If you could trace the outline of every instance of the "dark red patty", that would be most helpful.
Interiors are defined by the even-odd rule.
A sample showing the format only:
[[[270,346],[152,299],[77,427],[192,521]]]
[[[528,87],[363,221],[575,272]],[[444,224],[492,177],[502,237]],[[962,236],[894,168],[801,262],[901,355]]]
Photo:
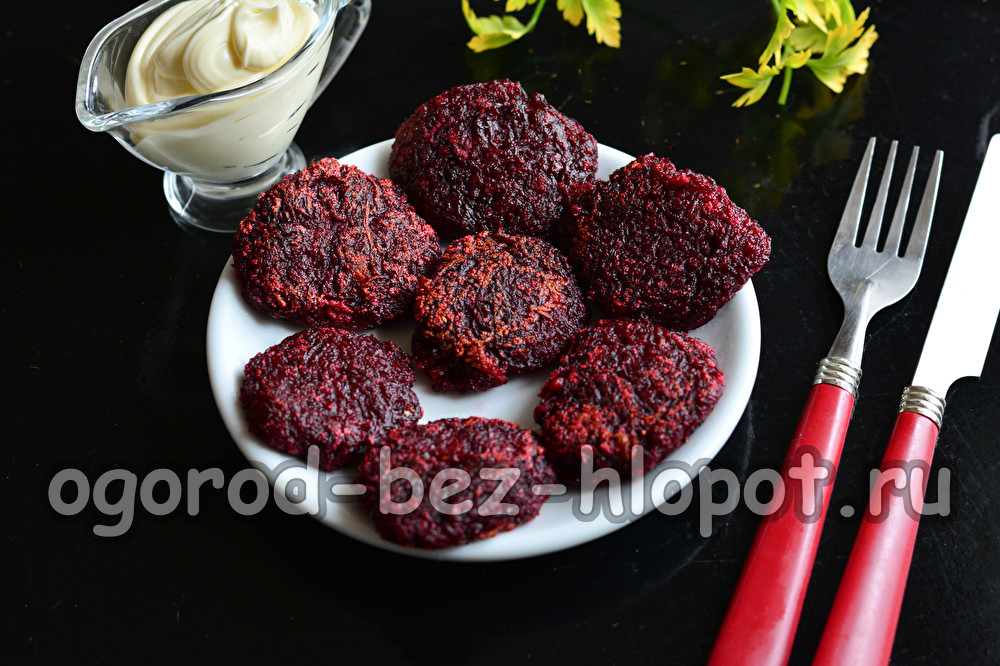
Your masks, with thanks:
[[[301,171],[290,175],[261,195],[257,203],[241,224],[234,240],[233,261],[244,298],[259,312],[305,326],[334,326],[355,330],[368,330],[409,312],[418,281],[440,255],[440,244],[436,232],[415,213],[400,189],[387,179],[380,179],[330,158],[320,160]]]
[[[583,446],[592,446],[591,469],[612,468],[625,478],[632,476],[632,446],[642,446],[642,468],[645,472],[662,462],[668,454],[686,441],[694,430],[707,418],[722,394],[725,379],[716,364],[714,351],[706,344],[686,334],[668,330],[651,322],[634,320],[602,320],[582,331],[573,339],[565,355],[540,392],[540,401],[534,412],[535,419],[541,427],[543,446],[560,479],[569,484],[580,484]]]
[[[453,241],[445,250],[433,275],[422,280],[414,304],[416,323],[412,347],[417,366],[425,370],[436,391],[479,391],[503,384],[513,377],[556,362],[572,336],[585,321],[587,314],[582,295],[566,260],[553,246],[538,238],[485,231]]]
[[[408,356],[393,343],[335,328],[310,328],[294,334],[252,358],[246,365],[240,396],[250,431],[270,445],[292,455],[305,458],[311,445],[319,448],[321,469],[330,470],[358,462],[373,442],[378,442],[392,427],[417,421],[423,414],[412,385],[414,376]]]
[[[555,483],[555,475],[542,453],[535,434],[512,423],[500,420],[472,417],[444,419],[428,423],[402,426],[389,433],[380,446],[373,447],[359,466],[357,481],[365,486],[364,501],[379,534],[388,541],[404,546],[431,549],[460,545],[491,537],[531,520],[537,515],[547,495],[533,491],[534,485]],[[409,470],[410,479],[394,481],[390,469]],[[380,470],[380,455],[384,446],[388,452],[387,464]],[[419,478],[423,493],[413,492],[413,478]],[[505,491],[491,502],[497,489]]]
[[[563,213],[567,189],[577,181],[593,181],[598,162],[597,142],[579,123],[554,109],[541,94],[527,95],[520,84],[506,79],[455,87],[424,103],[397,129],[389,163],[390,177],[402,187],[418,212],[442,235],[462,235],[488,229],[546,238],[551,224]]]
[[[708,322],[769,259],[770,238],[711,178],[688,170],[677,170],[669,160],[649,154],[639,158],[615,172],[578,200],[583,203],[574,209],[569,229],[560,226],[560,238],[566,241],[566,253],[577,272],[587,293],[609,316],[647,318],[676,330],[691,330]]]

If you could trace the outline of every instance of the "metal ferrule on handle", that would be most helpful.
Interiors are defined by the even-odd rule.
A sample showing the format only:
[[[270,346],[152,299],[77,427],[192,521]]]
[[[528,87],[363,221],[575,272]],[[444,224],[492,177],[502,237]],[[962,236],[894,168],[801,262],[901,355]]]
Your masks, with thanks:
[[[925,416],[933,421],[940,428],[942,421],[946,403],[944,398],[934,391],[928,388],[920,386],[908,386],[902,393],[899,409],[899,413],[910,412]]]
[[[812,384],[827,384],[840,387],[849,392],[856,400],[862,372],[860,367],[844,358],[833,356],[827,356],[820,361]]]

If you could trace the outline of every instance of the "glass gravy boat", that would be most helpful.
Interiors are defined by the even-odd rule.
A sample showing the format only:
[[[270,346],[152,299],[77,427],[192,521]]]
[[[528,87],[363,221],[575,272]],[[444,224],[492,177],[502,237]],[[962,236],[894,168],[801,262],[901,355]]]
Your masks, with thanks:
[[[125,101],[125,77],[130,56],[141,35],[157,16],[182,0],[150,0],[110,23],[95,36],[82,59],[77,87],[76,112],[81,124],[94,132],[107,132],[139,159],[164,171],[164,191],[172,217],[182,226],[232,234],[261,193],[287,174],[307,166],[305,156],[292,140],[306,112],[343,64],[366,26],[370,12],[370,0],[304,0],[319,16],[318,24],[301,49],[275,71],[252,83],[225,91],[183,97],[128,108]]]

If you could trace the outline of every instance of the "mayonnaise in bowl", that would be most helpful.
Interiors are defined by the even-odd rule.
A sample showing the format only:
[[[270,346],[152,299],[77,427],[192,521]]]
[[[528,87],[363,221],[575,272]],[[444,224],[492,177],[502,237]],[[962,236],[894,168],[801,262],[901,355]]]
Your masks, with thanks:
[[[291,71],[286,71],[272,84],[244,94],[234,93],[154,121],[136,123],[129,128],[136,152],[160,168],[214,182],[235,182],[258,175],[266,162],[278,160],[287,149],[314,96],[330,45],[331,30],[305,57],[294,58],[316,30],[320,18],[314,9],[301,0],[186,0],[169,8],[149,25],[132,51],[126,72],[125,99],[130,108],[182,97],[206,95],[237,89],[267,77],[287,64]]]

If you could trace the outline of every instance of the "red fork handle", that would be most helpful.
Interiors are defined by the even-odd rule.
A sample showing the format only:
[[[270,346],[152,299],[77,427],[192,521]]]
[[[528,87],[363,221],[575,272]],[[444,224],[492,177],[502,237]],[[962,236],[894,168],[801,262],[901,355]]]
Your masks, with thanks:
[[[743,664],[758,666],[786,664],[788,660],[813,564],[837,467],[854,405],[854,397],[851,392],[837,386],[820,383],[812,387],[787,455],[773,501],[757,533],[709,660],[711,666]],[[825,468],[826,478],[810,483],[804,477],[820,475],[820,468]]]
[[[869,505],[856,538],[814,661],[817,666],[848,664],[885,664],[889,661],[920,517],[928,475],[939,428],[931,418],[912,412],[900,412],[897,416],[887,449],[869,501]]]

